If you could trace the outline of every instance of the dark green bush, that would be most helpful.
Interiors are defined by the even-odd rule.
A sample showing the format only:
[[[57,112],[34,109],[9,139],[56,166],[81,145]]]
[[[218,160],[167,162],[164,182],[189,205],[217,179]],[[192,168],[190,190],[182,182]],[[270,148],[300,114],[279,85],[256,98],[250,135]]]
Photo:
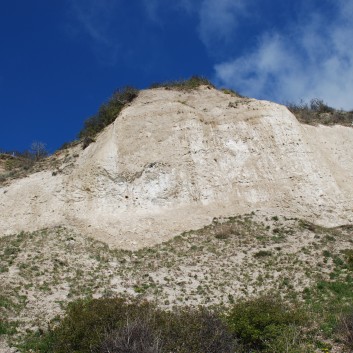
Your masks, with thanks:
[[[216,313],[206,309],[193,309],[187,308],[169,312],[160,310],[150,303],[144,302],[130,302],[120,298],[113,299],[101,299],[86,301],[79,301],[70,305],[64,318],[56,328],[50,331],[40,339],[37,338],[26,346],[40,352],[47,352],[68,353],[72,352],[89,353],[106,353],[111,352],[120,353],[165,353],[169,352],[182,353],[229,353],[234,352],[234,340],[227,326]]]
[[[127,320],[125,324],[120,328],[106,334],[102,341],[97,346],[93,351],[95,353],[109,353],[113,352],[118,353],[139,353],[143,352],[148,353],[162,353],[162,345],[160,333],[153,329],[153,317],[139,317],[132,320]]]
[[[254,254],[253,256],[257,258],[266,257],[271,256],[272,254],[272,252],[267,250],[261,250],[255,253]]]
[[[197,88],[202,85],[205,85],[213,87],[215,86],[206,78],[199,76],[192,76],[191,78],[172,81],[169,81],[161,83],[155,83],[150,86],[150,88],[164,88],[169,89],[188,90],[192,90]]]
[[[125,300],[121,298],[113,299],[100,299],[88,301],[79,301],[71,305],[66,316],[60,325],[54,332],[54,342],[55,352],[59,353],[80,352],[91,352],[92,349],[100,344],[106,335],[117,330],[123,329],[128,321],[140,318],[142,322],[146,316],[154,310],[153,306],[147,302],[139,303],[129,303]]]
[[[202,353],[206,352],[211,353],[230,353],[235,351],[235,342],[228,328],[217,313],[205,308],[193,309],[185,308],[169,314],[164,313],[165,316],[160,325],[163,339],[163,352],[190,353]]]
[[[237,339],[244,344],[248,351],[273,352],[283,352],[284,345],[291,341],[291,337],[294,339],[300,329],[300,325],[303,324],[305,319],[301,311],[297,310],[291,309],[279,299],[275,299],[264,297],[252,300],[240,302],[234,305],[227,316],[227,321],[231,330]],[[290,352],[296,352],[299,347],[299,342],[292,341]]]
[[[107,126],[113,122],[124,107],[127,104],[137,97],[138,93],[138,90],[132,87],[127,86],[127,87],[117,90],[109,100],[109,101],[101,106],[97,114],[91,117],[84,122],[84,126],[77,137],[81,138],[85,138],[87,137],[92,138]]]
[[[341,314],[338,321],[337,330],[339,335],[348,348],[353,349],[353,309],[351,308],[348,312]]]

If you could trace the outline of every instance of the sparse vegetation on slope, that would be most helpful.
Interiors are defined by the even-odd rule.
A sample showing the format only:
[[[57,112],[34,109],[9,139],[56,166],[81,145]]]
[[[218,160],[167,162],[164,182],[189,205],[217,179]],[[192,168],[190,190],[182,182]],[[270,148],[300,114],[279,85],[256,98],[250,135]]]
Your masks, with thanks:
[[[192,90],[197,88],[203,85],[206,85],[214,88],[215,86],[206,78],[199,76],[192,76],[192,77],[188,79],[184,79],[159,83],[155,83],[150,86],[150,88],[157,88],[174,89],[187,91],[188,90]]]
[[[304,102],[297,104],[287,104],[288,108],[296,117],[300,122],[307,124],[316,125],[320,124],[325,125],[333,125],[337,124],[345,126],[353,126],[353,112],[347,112],[340,110],[335,109],[329,106],[320,99],[316,98],[311,100],[309,104]]]
[[[31,148],[22,152],[14,151],[10,151],[0,150],[0,184],[10,179],[23,177],[35,170],[36,168],[44,158],[48,156],[48,152],[46,149],[46,145],[42,142],[36,141],[31,144]]]
[[[280,331],[281,323],[271,325],[259,336],[274,334],[271,346],[285,344],[284,338],[289,337],[294,344],[289,352],[314,352],[315,347],[336,347],[350,341],[347,331],[353,300],[352,227],[343,227],[328,229],[306,222],[277,216],[267,220],[254,215],[225,219],[215,219],[212,224],[202,229],[185,233],[165,243],[136,251],[111,250],[105,245],[64,228],[55,228],[32,233],[22,233],[0,239],[0,278],[2,285],[0,294],[1,302],[2,330],[13,343],[23,343],[27,333],[37,341],[49,327],[54,328],[69,302],[82,298],[112,298],[118,295],[130,302],[147,300],[156,304],[159,311],[175,307],[196,308],[200,305],[204,307],[218,307],[225,313],[232,308],[239,308],[249,300],[255,306],[254,299],[263,297],[270,293],[272,297],[283,297],[283,313],[296,308],[299,301],[309,315],[303,333],[300,321],[285,321],[289,325],[286,337],[280,337],[271,330]],[[236,317],[229,321],[236,339],[258,331],[257,322],[249,323],[250,333],[244,333],[244,327],[236,323]],[[276,353],[266,345],[256,349]],[[242,338],[244,348],[253,349]],[[114,338],[110,336],[103,338],[110,342]]]
[[[113,122],[121,111],[126,105],[134,100],[138,95],[138,90],[132,87],[128,86],[123,88],[116,91],[109,100],[100,107],[98,113],[88,119],[84,122],[84,126],[82,130],[78,133],[79,138],[85,139],[89,140],[94,138],[97,134],[107,126]]]
[[[246,98],[246,97],[242,95],[238,92],[232,89],[224,88],[219,89],[224,93],[232,96],[242,98]]]

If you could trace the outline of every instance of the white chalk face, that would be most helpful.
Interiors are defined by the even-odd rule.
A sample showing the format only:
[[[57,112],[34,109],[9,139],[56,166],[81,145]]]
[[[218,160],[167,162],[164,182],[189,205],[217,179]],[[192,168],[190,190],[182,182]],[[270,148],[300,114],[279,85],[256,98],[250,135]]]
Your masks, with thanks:
[[[57,154],[44,170],[0,187],[0,234],[8,234],[23,230],[33,230],[60,224],[75,227],[84,234],[89,234],[114,246],[126,248],[136,248],[164,241],[186,230],[199,228],[210,223],[215,216],[230,216],[255,210],[278,210],[279,214],[289,214],[301,217],[315,217],[316,222],[331,225],[352,221],[353,169],[353,129],[340,126],[329,127],[301,125],[285,107],[270,102],[238,97],[205,86],[193,91],[168,90],[161,88],[143,91],[117,118],[115,122],[104,129],[85,150],[79,145]]]

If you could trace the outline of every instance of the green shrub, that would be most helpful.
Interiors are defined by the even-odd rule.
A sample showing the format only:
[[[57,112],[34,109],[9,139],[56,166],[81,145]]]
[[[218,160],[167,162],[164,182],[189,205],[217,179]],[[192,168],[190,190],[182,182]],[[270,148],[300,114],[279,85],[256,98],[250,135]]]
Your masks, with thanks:
[[[351,308],[348,312],[341,314],[339,318],[337,327],[337,331],[340,337],[348,348],[353,349],[353,309]]]
[[[132,320],[127,320],[125,324],[120,328],[106,334],[103,339],[92,352],[97,353],[108,353],[112,352],[131,353],[139,353],[143,352],[148,353],[161,353],[162,351],[160,334],[153,329],[153,319],[146,317],[139,317]]]
[[[139,316],[128,322],[121,328],[110,333],[94,351],[96,353],[120,352],[123,353],[138,353],[142,352],[165,353],[171,352],[180,353],[187,353],[191,352],[198,353],[229,353],[234,352],[235,345],[232,337],[226,326],[217,315],[205,309],[196,310],[188,309],[182,309],[176,312],[168,312],[156,311],[146,316]]]
[[[353,112],[346,112],[341,110],[337,110],[327,105],[323,100],[317,98],[313,98],[308,104],[302,101],[298,104],[291,103],[287,105],[288,109],[294,114],[299,121],[308,124],[316,124],[331,125],[338,124],[347,126],[351,126],[353,119]]]
[[[349,270],[353,270],[353,250],[351,249],[346,249],[341,252],[345,255],[345,259],[346,265]]]
[[[1,320],[0,323],[0,336],[3,335],[12,335],[16,333],[16,326],[14,323],[10,323],[4,320]]]
[[[150,310],[150,305],[146,303],[135,305],[127,303],[124,299],[105,299],[86,301],[79,301],[72,304],[68,309],[67,315],[63,320],[58,328],[53,331],[53,350],[58,353],[63,352],[67,353],[72,352],[91,352],[92,348],[98,345],[106,334],[120,328],[125,324],[126,320],[139,316],[143,316],[146,311]]]
[[[199,76],[192,76],[191,78],[172,81],[169,81],[161,83],[155,83],[150,86],[150,88],[164,88],[169,89],[188,90],[192,90],[197,88],[203,85],[214,87],[214,85],[206,78]]]
[[[125,105],[129,103],[138,96],[138,90],[132,87],[128,86],[127,87],[117,90],[109,100],[109,101],[101,106],[97,114],[91,117],[84,122],[84,126],[77,137],[81,138],[92,138],[103,129],[114,121]]]
[[[165,317],[160,326],[162,335],[164,339],[163,346],[163,352],[168,352],[187,353],[191,352],[196,353],[230,353],[235,351],[235,342],[228,328],[217,313],[205,308],[194,309],[184,308],[170,314],[164,312]]]
[[[252,300],[240,302],[234,305],[231,309],[226,318],[230,328],[237,339],[246,346],[249,351],[276,352],[284,352],[283,346],[291,336],[295,337],[305,319],[300,311],[291,309],[280,300],[264,297]],[[296,352],[299,347],[299,343],[294,340],[292,342],[290,352]]]
[[[267,250],[261,250],[259,251],[255,253],[254,252],[254,257],[258,258],[272,256],[272,252]]]
[[[121,298],[113,299],[98,299],[87,301],[79,301],[70,305],[64,318],[56,328],[50,331],[41,338],[35,336],[32,342],[27,342],[26,347],[39,352],[74,353],[72,352],[89,353],[106,353],[110,352],[133,353],[142,352],[165,353],[169,352],[182,353],[229,353],[234,352],[234,340],[228,328],[218,314],[206,309],[193,309],[187,308],[169,312],[158,309],[150,303],[137,301],[129,302]]]

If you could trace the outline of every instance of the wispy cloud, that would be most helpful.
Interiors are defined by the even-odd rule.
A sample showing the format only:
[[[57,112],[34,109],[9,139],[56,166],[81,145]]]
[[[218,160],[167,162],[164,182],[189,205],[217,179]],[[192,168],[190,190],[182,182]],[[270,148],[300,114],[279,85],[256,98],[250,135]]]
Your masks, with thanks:
[[[350,44],[353,37],[353,26],[351,20],[353,13],[353,6],[351,2],[338,1],[334,11],[330,13],[313,13],[292,24],[292,26],[284,32],[269,32],[261,35],[258,45],[251,51],[246,54],[215,65],[216,78],[219,83],[236,88],[246,95],[283,102],[305,100],[315,97],[322,98],[329,104],[338,108],[352,109],[353,83],[353,48]]]
[[[160,22],[159,12],[160,6],[160,0],[143,0],[143,5],[147,15],[148,19],[154,22]]]
[[[277,25],[270,16],[274,6],[289,7],[283,5],[280,0],[274,0],[271,6],[261,0],[142,0],[138,5],[145,10],[140,16],[146,26],[148,22],[163,26],[173,15],[194,17],[200,40],[208,50],[209,56],[215,58],[214,75],[216,83],[234,88],[247,95],[282,102],[306,100],[316,97],[322,98],[329,104],[339,108],[352,109],[353,81],[353,48],[350,44],[353,37],[353,2],[345,0],[314,0],[310,2],[299,0],[294,7],[306,6],[306,10],[299,14],[290,12],[285,14],[285,18],[276,18],[284,23]],[[131,44],[122,43],[113,24],[119,21],[116,17],[122,14],[127,0],[70,0],[76,20],[82,30],[90,39],[99,54],[105,53],[106,59],[113,62],[123,48],[131,49]],[[244,38],[244,30],[251,28],[251,43],[241,43],[242,39],[249,41],[249,33]],[[240,44],[241,48],[237,53],[233,48],[235,42]],[[323,10],[327,4],[332,7],[332,11]],[[253,25],[258,29],[258,33],[254,33]],[[124,28],[119,28],[119,33],[123,33]]]
[[[238,24],[239,18],[246,14],[246,2],[243,0],[233,1],[235,0],[203,0],[199,9],[199,31],[201,39],[206,46],[208,47],[216,45],[219,41],[224,42],[230,41]]]
[[[119,5],[121,5],[121,0],[69,0],[70,8],[71,28],[73,28],[75,33],[80,33],[86,36],[90,42],[91,45],[100,60],[107,64],[114,64],[116,59],[120,44],[118,39],[114,32],[113,26],[114,16],[118,13]]]
[[[197,14],[201,3],[205,0],[181,0],[177,1],[167,0],[161,1],[163,0],[142,0],[143,5],[148,19],[156,23],[160,24],[166,21],[168,21],[169,17],[165,18],[164,14],[169,12],[177,12],[189,15]]]
[[[158,22],[163,22],[162,12],[178,11],[184,14],[195,16],[197,20],[195,23],[198,29],[201,41],[209,48],[220,42],[228,42],[237,26],[239,18],[243,16],[247,13],[247,4],[254,0],[185,0],[173,1],[151,0],[143,0],[144,5],[148,16],[151,20]]]

